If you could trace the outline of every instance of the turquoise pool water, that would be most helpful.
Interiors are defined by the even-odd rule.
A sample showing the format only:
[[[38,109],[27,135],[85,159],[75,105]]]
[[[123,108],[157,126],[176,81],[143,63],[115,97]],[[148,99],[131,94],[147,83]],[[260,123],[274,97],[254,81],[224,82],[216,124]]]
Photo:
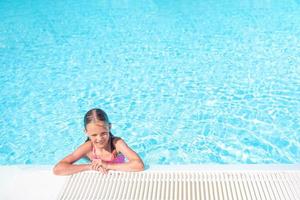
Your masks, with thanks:
[[[13,1],[1,0],[0,8],[0,164],[53,164],[73,150],[85,140],[83,132],[83,116],[90,108],[97,107],[103,108],[108,114],[113,124],[113,133],[121,137],[150,164],[257,163],[300,163],[300,2],[290,0],[272,1],[219,1],[215,0],[205,1],[132,1],[94,1],[82,2],[70,0],[63,1],[21,0]]]

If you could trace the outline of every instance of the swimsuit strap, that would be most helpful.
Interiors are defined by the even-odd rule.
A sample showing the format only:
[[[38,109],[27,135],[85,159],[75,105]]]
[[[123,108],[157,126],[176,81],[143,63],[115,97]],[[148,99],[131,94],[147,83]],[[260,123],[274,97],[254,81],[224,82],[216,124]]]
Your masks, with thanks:
[[[93,157],[96,159],[101,159],[97,156],[96,151],[96,150],[93,144],[92,143],[92,147]]]

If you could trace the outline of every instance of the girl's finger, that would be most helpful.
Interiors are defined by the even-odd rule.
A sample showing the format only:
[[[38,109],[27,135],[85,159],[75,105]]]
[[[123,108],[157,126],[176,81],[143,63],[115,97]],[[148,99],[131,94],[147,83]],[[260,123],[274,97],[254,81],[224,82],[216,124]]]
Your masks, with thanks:
[[[102,167],[99,167],[98,170],[100,173],[104,174],[103,171]]]
[[[101,170],[103,174],[107,174],[107,172],[105,168],[101,167]]]
[[[92,163],[91,166],[92,170],[96,170],[97,171],[100,166],[96,163]]]

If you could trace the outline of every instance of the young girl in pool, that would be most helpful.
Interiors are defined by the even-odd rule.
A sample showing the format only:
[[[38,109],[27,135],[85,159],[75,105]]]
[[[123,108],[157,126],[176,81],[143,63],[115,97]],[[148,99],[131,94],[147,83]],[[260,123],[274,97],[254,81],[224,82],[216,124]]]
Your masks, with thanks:
[[[89,111],[85,114],[84,119],[84,124],[85,132],[88,137],[87,141],[76,149],[75,151],[67,156],[58,163],[53,169],[54,174],[59,175],[68,175],[87,170],[95,170],[105,174],[110,170],[127,171],[140,171],[144,170],[144,166],[143,162],[136,152],[131,149],[121,138],[113,136],[111,132],[111,124],[106,113],[102,110],[97,108]],[[86,157],[90,159],[92,163],[86,164],[73,164],[82,157]],[[125,162],[125,156],[128,160],[128,162]]]

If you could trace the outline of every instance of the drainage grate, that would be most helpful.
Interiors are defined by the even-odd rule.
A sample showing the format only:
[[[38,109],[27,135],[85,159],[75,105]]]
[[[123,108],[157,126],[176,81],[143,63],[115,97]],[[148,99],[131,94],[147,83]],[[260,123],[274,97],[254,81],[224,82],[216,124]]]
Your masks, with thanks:
[[[138,172],[140,173],[128,172],[124,173],[118,172],[109,173],[108,175],[103,175],[97,172],[92,171],[88,171],[72,175],[68,178],[64,188],[59,197],[60,200],[98,200],[102,199],[117,200],[148,200],[152,199],[159,200],[175,200],[179,199],[190,200],[280,200],[300,200],[300,171],[294,171],[272,172],[265,171],[235,172],[197,171],[177,172],[156,171],[152,172]]]

